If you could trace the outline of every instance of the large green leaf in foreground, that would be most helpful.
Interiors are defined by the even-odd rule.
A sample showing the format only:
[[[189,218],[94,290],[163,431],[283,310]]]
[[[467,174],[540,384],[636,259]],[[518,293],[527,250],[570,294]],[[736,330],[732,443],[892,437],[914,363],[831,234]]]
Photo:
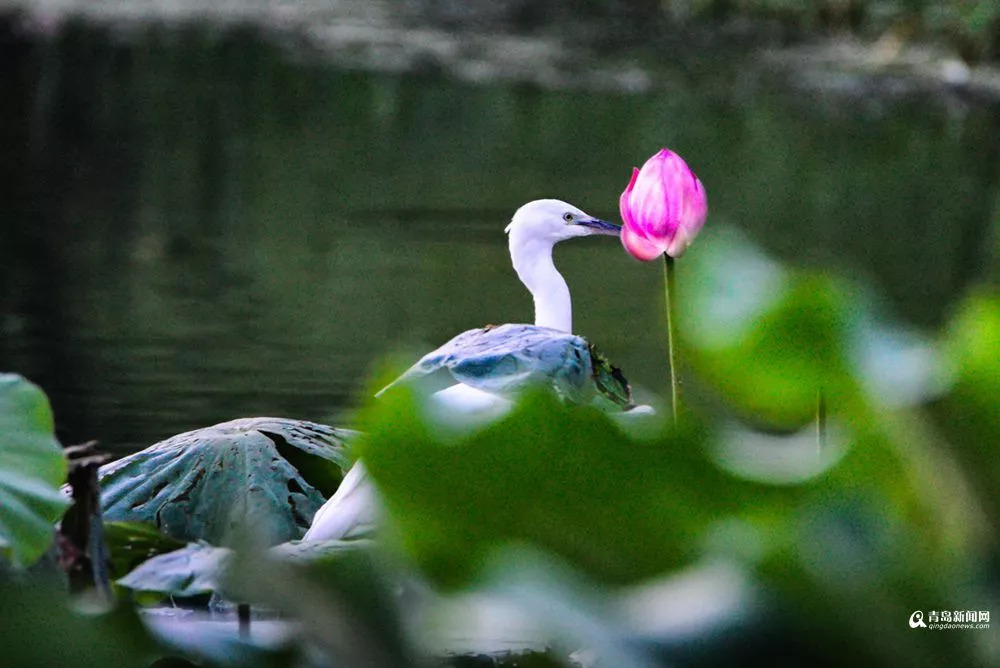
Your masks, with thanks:
[[[184,541],[203,540],[215,545],[227,544],[236,530],[249,529],[261,543],[272,545],[301,537],[315,513],[339,481],[341,467],[346,465],[345,445],[352,432],[309,422],[277,418],[244,418],[181,434],[101,468],[102,503],[106,521],[147,522],[171,537]]]
[[[42,555],[51,542],[55,524],[69,503],[59,492],[59,485],[65,480],[67,464],[61,448],[54,436],[53,416],[46,396],[38,387],[16,374],[0,374],[0,554],[7,556],[17,565],[29,565]]]
[[[780,608],[795,611],[795,626],[816,645],[819,655],[840,656],[843,664],[884,665],[935,665],[951,657],[963,665],[991,665],[974,659],[960,634],[915,633],[905,622],[918,604],[939,609],[986,609],[984,592],[957,588],[981,562],[969,526],[974,521],[973,506],[959,496],[928,495],[927,490],[947,489],[949,462],[908,439],[896,443],[895,421],[859,406],[835,415],[837,441],[818,448],[809,439],[771,442],[771,463],[827,448],[846,448],[799,482],[762,482],[731,458],[732,476],[714,463],[724,446],[748,454],[763,452],[757,440],[701,433],[682,420],[680,428],[638,439],[623,432],[607,416],[586,407],[565,406],[548,396],[526,397],[505,418],[474,433],[455,434],[434,430],[411,395],[388,393],[365,410],[358,449],[384,504],[386,543],[397,542],[435,582],[460,588],[482,581],[496,557],[512,545],[539,549],[600,585],[639,582],[707,557],[742,564]]]
[[[403,390],[386,394],[365,411],[361,454],[407,549],[438,580],[455,583],[475,575],[494,548],[511,543],[528,543],[547,549],[599,579],[612,582],[632,581],[658,574],[687,562],[699,553],[699,536],[711,521],[753,505],[756,485],[730,477],[708,461],[703,435],[682,430],[655,441],[629,440],[609,418],[596,409],[563,405],[547,394],[529,397],[503,420],[446,444],[425,420],[408,392]],[[793,490],[773,489],[769,500],[797,493]]]

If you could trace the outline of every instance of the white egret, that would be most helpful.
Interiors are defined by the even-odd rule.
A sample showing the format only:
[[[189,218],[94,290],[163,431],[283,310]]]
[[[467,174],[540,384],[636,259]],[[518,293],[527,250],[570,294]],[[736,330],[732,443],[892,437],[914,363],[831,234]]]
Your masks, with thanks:
[[[563,240],[592,235],[620,235],[620,227],[589,215],[571,204],[556,199],[543,199],[528,203],[518,209],[506,229],[513,268],[533,297],[535,314],[534,325],[512,324],[468,330],[425,356],[389,386],[413,384],[434,392],[432,406],[441,417],[483,419],[502,414],[511,406],[510,399],[529,385],[547,385],[562,396],[578,403],[586,403],[596,391],[627,409],[632,405],[627,384],[584,339],[572,334],[572,308],[569,288],[554,263],[552,253],[555,244]]]
[[[518,209],[506,229],[513,268],[534,299],[535,325],[511,324],[468,330],[425,356],[380,393],[398,384],[412,384],[434,392],[432,398],[437,411],[444,417],[471,416],[478,421],[505,413],[514,395],[531,385],[548,386],[566,399],[582,404],[600,396],[625,411],[634,408],[628,383],[585,339],[572,334],[572,306],[568,285],[554,265],[552,254],[555,243],[577,237],[620,234],[620,227],[589,215],[572,205],[552,198],[529,202]],[[326,540],[361,534],[360,528],[373,526],[377,515],[377,497],[360,462],[349,471],[340,488],[316,514],[303,540]]]

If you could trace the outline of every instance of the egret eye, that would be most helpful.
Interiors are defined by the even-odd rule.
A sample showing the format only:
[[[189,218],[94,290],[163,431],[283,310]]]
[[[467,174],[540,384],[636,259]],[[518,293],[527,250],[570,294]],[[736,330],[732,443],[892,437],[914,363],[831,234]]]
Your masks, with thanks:
[[[570,212],[565,212],[562,217],[564,221],[568,222],[572,222],[574,219],[574,215]]]

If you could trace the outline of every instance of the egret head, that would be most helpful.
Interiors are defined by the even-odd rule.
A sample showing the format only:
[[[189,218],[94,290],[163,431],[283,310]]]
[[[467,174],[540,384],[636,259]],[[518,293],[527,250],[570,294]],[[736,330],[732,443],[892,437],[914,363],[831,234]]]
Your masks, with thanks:
[[[621,230],[619,226],[589,215],[571,204],[556,199],[544,199],[533,201],[523,205],[515,213],[510,223],[505,230],[513,239],[515,235],[524,239],[548,240],[554,243],[575,237],[594,235],[620,235]]]

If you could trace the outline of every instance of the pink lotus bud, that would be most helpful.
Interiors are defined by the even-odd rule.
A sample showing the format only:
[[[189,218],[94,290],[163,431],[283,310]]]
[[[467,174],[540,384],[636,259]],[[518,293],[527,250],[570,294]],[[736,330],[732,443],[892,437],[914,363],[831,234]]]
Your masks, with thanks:
[[[641,170],[635,168],[630,182],[620,198],[620,212],[624,224],[621,237],[625,249],[636,258],[645,261],[653,260],[665,252],[672,257],[680,257],[703,226],[707,213],[707,201],[704,187],[680,156],[667,149],[662,149],[645,163]]]

